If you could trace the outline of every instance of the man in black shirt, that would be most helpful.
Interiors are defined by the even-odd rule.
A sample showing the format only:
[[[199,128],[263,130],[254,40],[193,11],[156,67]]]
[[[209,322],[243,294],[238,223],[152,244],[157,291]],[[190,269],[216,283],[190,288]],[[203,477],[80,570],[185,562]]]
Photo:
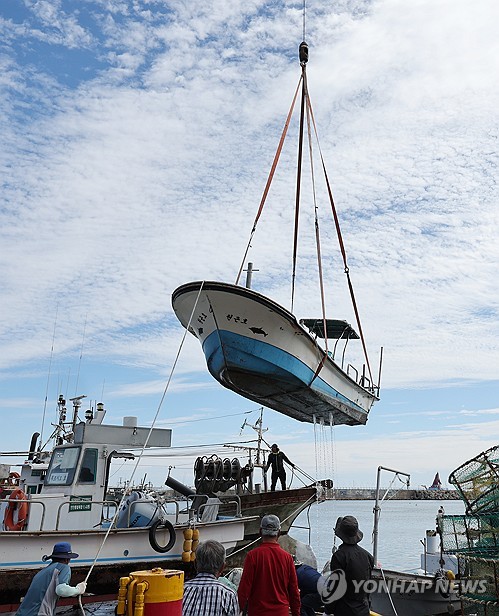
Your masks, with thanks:
[[[276,484],[278,479],[281,481],[282,490],[286,490],[286,473],[284,467],[284,462],[286,462],[294,468],[295,466],[279,448],[277,444],[273,444],[271,447],[271,452],[268,457],[267,463],[265,467],[265,473],[272,465],[271,484],[271,491],[275,491]]]
[[[344,516],[337,519],[334,532],[343,542],[337,550],[332,555],[330,566],[331,572],[339,571],[346,581],[346,590],[343,595],[333,602],[326,604],[326,614],[334,614],[334,616],[369,616],[370,612],[369,605],[369,597],[361,583],[370,579],[372,570],[374,566],[374,560],[372,555],[357,544],[363,539],[363,533],[359,530],[357,519],[352,516]]]

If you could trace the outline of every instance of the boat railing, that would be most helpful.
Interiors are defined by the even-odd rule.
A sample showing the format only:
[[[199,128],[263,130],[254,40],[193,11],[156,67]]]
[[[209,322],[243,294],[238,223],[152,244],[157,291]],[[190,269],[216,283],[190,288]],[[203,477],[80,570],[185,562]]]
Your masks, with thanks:
[[[43,527],[43,523],[45,520],[45,514],[47,510],[45,504],[41,501],[33,500],[30,498],[28,498],[28,524],[22,530],[27,530],[28,528],[32,505],[39,505],[42,509],[42,514],[40,520],[40,528],[37,529],[41,531]],[[12,500],[6,499],[7,502],[14,502],[16,505],[20,502],[17,500]]]
[[[166,509],[166,505],[173,504],[175,508],[175,518],[173,522],[176,525],[179,521],[180,507],[179,502],[175,499],[166,499],[163,497],[159,497],[157,501],[152,501],[149,499],[138,499],[130,503],[130,505],[127,511],[127,521],[126,528],[130,527],[130,519],[140,504],[147,504],[156,505],[156,509],[151,517],[151,520],[155,518],[157,512],[163,513],[162,517],[166,517],[170,518],[171,516]]]
[[[347,375],[359,385],[368,391],[372,393],[376,394],[377,387],[373,385],[371,380],[365,373],[365,368],[361,376],[359,376],[359,371],[356,367],[349,363],[346,370]],[[353,372],[354,376],[350,373]]]
[[[235,494],[228,495],[221,495],[218,497],[222,502],[223,505],[227,507],[230,512],[231,506],[235,506],[235,512],[234,517],[242,517],[242,512],[241,501],[239,496]],[[226,511],[224,510],[223,514],[225,515]]]
[[[241,508],[241,503],[240,498],[236,495],[222,495],[215,497],[210,497],[205,494],[192,494],[187,497],[189,511],[192,517],[196,517],[197,521],[204,522],[224,518],[242,517]],[[219,515],[220,506],[223,506],[223,514]],[[234,513],[231,514],[232,509],[234,509]]]
[[[357,368],[351,364],[347,364],[347,369],[346,371],[348,376],[350,376],[350,378],[353,378],[351,374],[350,373],[352,370],[355,374],[355,379],[354,377],[355,382],[358,382],[359,380],[359,372]]]

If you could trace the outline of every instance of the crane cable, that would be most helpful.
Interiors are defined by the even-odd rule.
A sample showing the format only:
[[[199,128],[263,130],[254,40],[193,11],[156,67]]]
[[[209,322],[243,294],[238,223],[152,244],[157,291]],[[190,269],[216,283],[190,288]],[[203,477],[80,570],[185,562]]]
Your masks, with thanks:
[[[323,171],[335,225],[341,254],[343,259],[344,271],[346,275],[353,307],[364,353],[368,370],[372,386],[374,383],[371,368],[364,336],[352,282],[350,276],[349,268],[347,260],[347,257],[335,204],[323,155],[318,138],[318,133],[311,103],[309,98],[306,98],[310,107],[310,113],[320,156]]]
[[[255,233],[258,221],[262,212],[276,170],[287,133],[294,109],[295,104],[301,83],[303,77],[300,77],[284,126],[278,146],[264,190],[248,241],[240,267],[235,283],[236,285],[238,284],[243,270],[247,255],[251,246],[251,242]]]

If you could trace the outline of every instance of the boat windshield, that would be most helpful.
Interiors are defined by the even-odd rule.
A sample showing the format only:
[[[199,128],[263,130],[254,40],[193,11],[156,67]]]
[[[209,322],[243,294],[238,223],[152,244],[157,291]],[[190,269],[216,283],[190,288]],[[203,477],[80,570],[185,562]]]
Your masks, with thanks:
[[[98,450],[93,448],[85,449],[85,450],[78,478],[78,483],[95,483],[96,472],[97,466],[97,462]]]
[[[45,481],[45,485],[71,485],[73,481],[81,450],[81,446],[68,446],[66,447],[59,447],[54,450]]]

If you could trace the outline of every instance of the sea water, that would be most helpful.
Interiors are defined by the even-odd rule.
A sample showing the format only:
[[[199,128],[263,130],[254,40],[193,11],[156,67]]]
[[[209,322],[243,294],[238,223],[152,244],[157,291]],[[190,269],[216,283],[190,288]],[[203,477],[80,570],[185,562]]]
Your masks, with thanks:
[[[380,503],[380,510],[378,530],[378,551],[377,560],[384,568],[407,571],[415,570],[421,567],[421,555],[424,550],[422,542],[426,535],[426,530],[436,530],[436,517],[440,506],[444,507],[445,515],[464,515],[464,503],[460,500],[386,500]],[[348,515],[356,516],[364,536],[360,545],[372,553],[373,549],[372,536],[374,520],[374,501],[362,500],[329,500],[312,506],[309,511],[304,511],[299,515],[290,531],[291,536],[305,543],[310,544],[316,556],[319,571],[329,561],[334,540],[333,528],[338,517]],[[336,537],[336,547],[342,543]]]

